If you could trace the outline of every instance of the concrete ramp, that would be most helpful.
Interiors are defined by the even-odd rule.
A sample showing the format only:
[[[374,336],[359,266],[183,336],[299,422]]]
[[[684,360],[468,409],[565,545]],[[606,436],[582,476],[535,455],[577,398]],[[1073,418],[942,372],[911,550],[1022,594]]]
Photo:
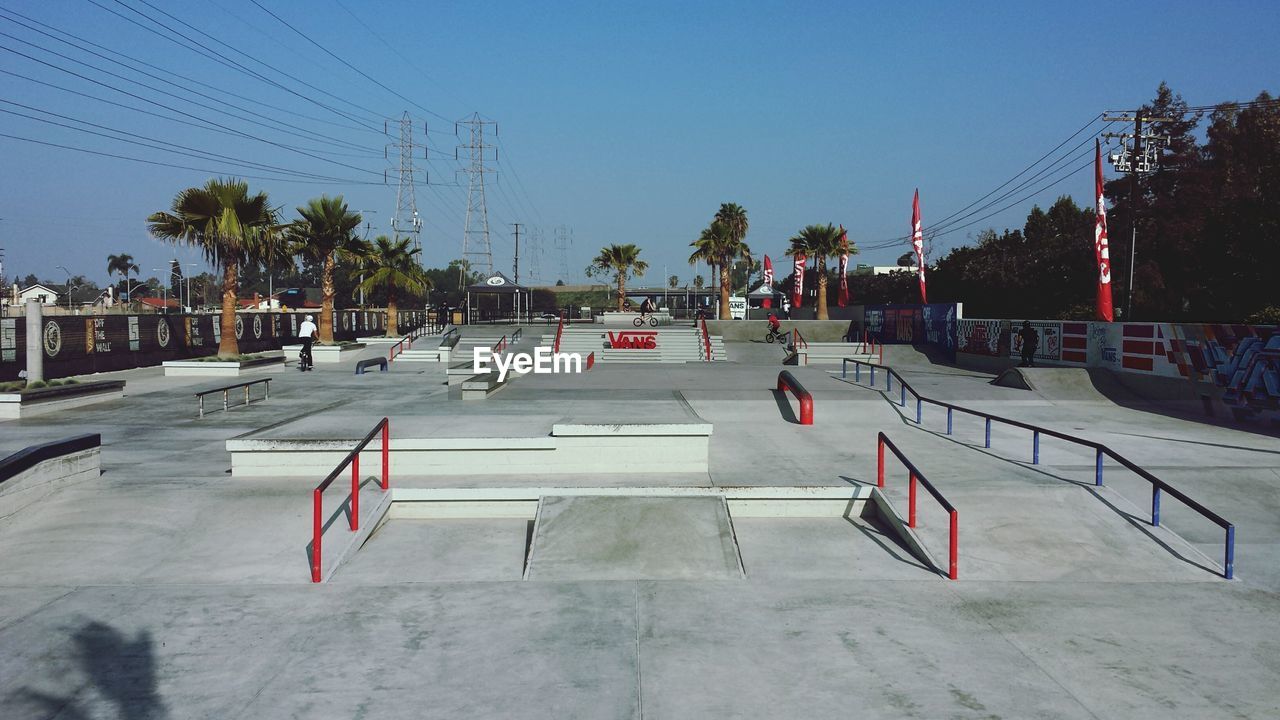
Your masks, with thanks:
[[[1100,391],[1088,370],[1084,368],[1028,368],[1017,367],[1004,370],[992,383],[998,386],[1022,389],[1034,392],[1051,401],[1111,403],[1110,399]]]
[[[573,581],[590,580],[675,579],[684,580],[726,580],[743,578],[743,570],[724,497],[655,497],[555,496],[541,498],[525,578],[529,580]]]

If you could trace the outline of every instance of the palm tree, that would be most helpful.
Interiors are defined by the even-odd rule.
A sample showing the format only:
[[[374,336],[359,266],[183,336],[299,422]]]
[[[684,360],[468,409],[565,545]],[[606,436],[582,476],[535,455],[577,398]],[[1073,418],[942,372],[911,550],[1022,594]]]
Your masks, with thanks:
[[[623,311],[626,295],[625,287],[628,276],[633,274],[637,277],[642,276],[648,268],[648,263],[639,259],[640,249],[633,244],[618,245],[614,244],[603,248],[587,269],[588,276],[601,276],[614,275],[617,285],[617,311]]]
[[[688,259],[691,265],[700,260],[718,268],[720,275],[720,308],[719,317],[726,319],[730,316],[729,305],[730,284],[729,269],[736,258],[740,257],[751,260],[751,250],[728,222],[717,219],[712,222],[691,245],[695,250]],[[745,223],[745,215],[741,221]]]
[[[696,290],[701,290],[705,284],[705,280],[701,274],[694,276],[693,285]]]
[[[817,276],[817,320],[828,320],[827,299],[827,287],[828,281],[825,262],[827,257],[838,255],[841,250],[841,231],[832,225],[808,225],[790,240],[791,246],[786,252],[787,255],[803,254],[813,258]],[[855,248],[850,252],[856,252]]]
[[[140,273],[140,268],[134,261],[131,255],[124,253],[118,255],[113,254],[108,256],[108,276],[118,273],[126,280],[126,293],[129,293],[129,301],[132,302],[131,288],[127,283],[130,272],[135,274]]]
[[[668,286],[670,289],[674,289],[678,287],[679,283],[679,279],[677,275],[671,275],[668,279]]]
[[[295,252],[305,258],[321,264],[322,309],[318,326],[319,338],[322,343],[333,343],[333,317],[335,289],[334,272],[339,256],[359,249],[359,241],[354,232],[362,220],[361,214],[350,212],[341,195],[331,198],[325,195],[309,200],[306,206],[298,207],[297,211],[301,217],[289,226],[288,233]]]
[[[238,358],[239,352],[235,334],[235,315],[237,308],[238,271],[241,264],[257,261],[261,252],[263,233],[276,223],[276,212],[269,206],[267,194],[261,192],[251,195],[246,182],[234,179],[211,179],[202,187],[186,188],[174,198],[170,210],[153,213],[147,218],[149,232],[153,237],[177,244],[199,248],[207,260],[222,269],[223,277],[218,357]]]
[[[385,236],[377,236],[371,244],[362,244],[358,257],[358,267],[351,271],[351,279],[358,280],[357,288],[369,293],[379,287],[385,287],[387,292],[387,336],[398,336],[397,290],[420,295],[432,288],[432,282],[417,260],[421,248],[411,248],[411,240],[407,238],[392,240]]]

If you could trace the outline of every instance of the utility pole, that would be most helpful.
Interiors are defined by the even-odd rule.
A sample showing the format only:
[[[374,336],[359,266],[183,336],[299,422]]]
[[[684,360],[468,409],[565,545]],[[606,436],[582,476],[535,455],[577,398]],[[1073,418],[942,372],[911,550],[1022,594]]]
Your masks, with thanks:
[[[412,238],[412,248],[421,250],[420,236],[422,223],[416,204],[413,130],[411,117],[406,110],[399,122],[399,142],[387,144],[387,149],[394,148],[398,149],[399,171],[395,213],[391,220],[391,227],[394,235],[406,234]],[[384,131],[389,135],[389,123],[384,123]],[[422,253],[418,252],[417,258],[420,265],[422,261]],[[423,145],[423,158],[427,160],[426,149]],[[384,148],[384,158],[389,158],[389,152]],[[424,122],[424,134],[428,128]]]
[[[467,173],[468,181],[467,208],[465,218],[463,246],[463,259],[470,262],[472,269],[482,269],[486,275],[493,275],[493,262],[485,196],[484,175],[496,172],[485,164],[487,160],[497,161],[497,148],[485,143],[485,126],[493,126],[493,135],[499,134],[496,121],[484,120],[477,111],[468,119],[455,123],[455,135],[463,124],[469,128],[469,142],[465,145],[459,145],[455,150],[455,160],[462,160],[459,150],[465,150],[469,164],[462,172]]]
[[[519,285],[519,261],[520,233],[521,223],[512,223],[514,230],[514,263],[513,267],[514,277],[514,282]]]
[[[1109,154],[1109,160],[1117,172],[1128,173],[1130,178],[1131,253],[1125,319],[1131,319],[1134,293],[1134,284],[1136,261],[1136,234],[1139,188],[1139,175],[1153,172],[1159,164],[1161,150],[1170,143],[1168,135],[1157,135],[1143,129],[1144,124],[1159,122],[1174,122],[1174,118],[1144,115],[1140,109],[1131,113],[1126,112],[1116,116],[1103,115],[1103,120],[1110,122],[1132,122],[1134,126],[1133,134],[1117,133],[1104,133],[1103,137],[1109,140],[1118,138],[1121,142],[1119,152]]]

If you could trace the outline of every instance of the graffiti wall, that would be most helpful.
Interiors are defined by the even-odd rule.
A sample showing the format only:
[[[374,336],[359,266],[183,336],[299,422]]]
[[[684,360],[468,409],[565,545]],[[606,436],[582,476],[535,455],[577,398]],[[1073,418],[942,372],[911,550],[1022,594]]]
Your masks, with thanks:
[[[962,312],[960,304],[928,304],[924,305],[866,305],[863,311],[863,320],[865,329],[881,342],[891,344],[933,344],[941,350],[954,361],[957,346],[957,328]]]
[[[73,315],[44,317],[41,324],[41,340],[45,378],[50,379],[156,365],[164,361],[204,356],[216,353],[221,337],[220,316],[216,314],[182,315]],[[297,339],[297,328],[307,312],[275,313],[237,313],[234,330],[241,353],[246,354],[277,349]],[[25,317],[0,319],[0,381],[15,380],[26,367]],[[334,334],[335,340],[349,340],[385,333],[386,317],[383,311],[344,311],[335,311]],[[401,333],[420,326],[426,321],[425,312],[398,312]]]

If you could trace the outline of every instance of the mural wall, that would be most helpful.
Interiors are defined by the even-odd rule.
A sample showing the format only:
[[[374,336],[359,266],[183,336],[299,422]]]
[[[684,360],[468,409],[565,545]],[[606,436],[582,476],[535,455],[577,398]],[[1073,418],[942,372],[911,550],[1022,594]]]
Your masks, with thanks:
[[[889,344],[933,344],[954,361],[957,350],[957,335],[959,319],[962,315],[962,306],[958,304],[926,304],[922,305],[866,305],[863,311],[864,326],[869,333],[881,342]]]
[[[1098,367],[1120,372],[1182,379],[1218,390],[1207,394],[1217,395],[1237,419],[1257,418],[1280,423],[1280,330],[1275,326],[1223,324],[1126,323],[1030,321],[1042,338],[1036,358],[1055,365]],[[1015,333],[1023,321],[983,320],[958,320],[957,341],[960,353],[990,357],[1020,358],[1020,340]]]
[[[48,379],[156,365],[164,361],[211,355],[216,353],[221,336],[219,314],[149,315],[74,315],[45,317],[42,321],[41,343],[44,356],[44,375]],[[247,354],[277,349],[296,340],[298,326],[308,312],[245,312],[236,315],[235,332],[241,352]],[[25,317],[0,319],[0,381],[15,380],[26,366]],[[384,311],[335,311],[335,340],[350,340],[385,333],[386,315]],[[425,312],[398,312],[399,331],[406,332],[421,326],[426,320]]]

